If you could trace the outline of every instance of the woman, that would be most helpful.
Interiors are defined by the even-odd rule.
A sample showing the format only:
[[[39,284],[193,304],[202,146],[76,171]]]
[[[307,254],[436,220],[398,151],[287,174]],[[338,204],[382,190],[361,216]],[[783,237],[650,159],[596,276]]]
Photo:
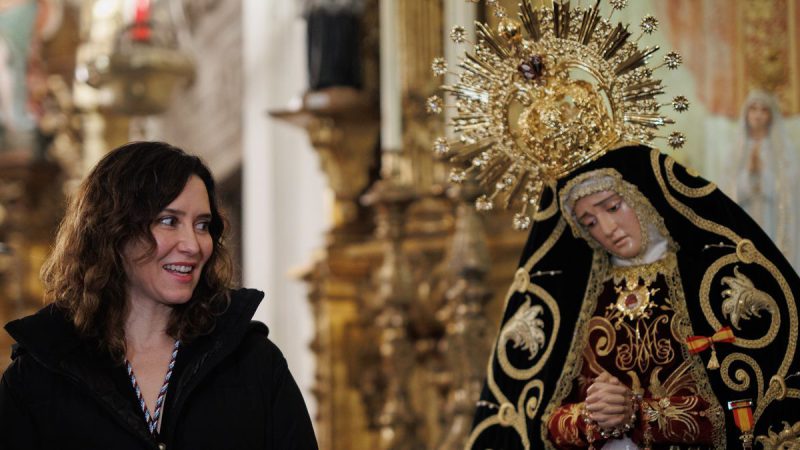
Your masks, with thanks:
[[[723,186],[732,198],[757,222],[784,253],[795,268],[800,267],[800,242],[795,235],[797,231],[797,208],[800,204],[796,199],[798,168],[796,151],[789,139],[778,104],[774,96],[762,91],[752,91],[742,107],[740,130],[736,152],[731,159],[727,173],[732,175]]]
[[[611,152],[561,178],[548,202],[557,202],[554,208],[545,207],[534,225],[514,281],[507,296],[505,313],[491,360],[468,448],[486,449],[549,448],[663,449],[682,448],[740,448],[745,444],[774,448],[778,439],[797,444],[800,434],[790,429],[781,439],[771,434],[800,423],[800,386],[794,375],[800,368],[797,339],[800,280],[777,248],[756,223],[712,184],[694,175],[663,154],[644,147],[625,147]]]
[[[84,180],[60,227],[53,252],[42,271],[48,305],[37,314],[10,323],[5,327],[18,344],[0,387],[1,449],[61,448],[66,449],[316,449],[317,445],[303,399],[278,348],[267,339],[267,327],[251,319],[264,293],[248,289],[230,290],[231,268],[223,240],[225,224],[218,208],[214,179],[201,160],[163,142],[135,142],[123,146],[107,154]]]

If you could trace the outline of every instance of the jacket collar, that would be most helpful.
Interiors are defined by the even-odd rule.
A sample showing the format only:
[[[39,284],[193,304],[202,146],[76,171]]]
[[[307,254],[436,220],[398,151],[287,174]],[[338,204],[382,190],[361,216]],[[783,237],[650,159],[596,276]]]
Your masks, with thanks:
[[[117,391],[109,375],[110,368],[103,358],[97,356],[98,350],[90,343],[80,338],[64,312],[54,305],[48,305],[37,313],[8,323],[5,328],[20,348],[49,370],[63,374],[88,390],[117,420],[122,426],[148,442],[151,446],[155,444],[141,417],[127,406],[127,401],[123,394]],[[263,297],[263,292],[251,289],[240,289],[231,292],[229,308],[217,318],[214,330],[191,344],[198,347],[192,359],[188,361],[183,375],[177,380],[172,411],[167,411],[164,420],[170,420],[168,429],[173,431],[175,422],[186,399],[194,388],[219,362],[236,349],[247,331],[249,323]]]
[[[42,364],[51,369],[55,369],[64,361],[71,358],[78,349],[89,344],[80,338],[63,310],[52,304],[34,314],[8,323],[5,328],[18,345]],[[231,299],[229,307],[217,319],[214,329],[209,335],[210,339],[233,349],[245,334],[247,327],[264,295],[261,291],[250,289],[239,289],[231,291]]]

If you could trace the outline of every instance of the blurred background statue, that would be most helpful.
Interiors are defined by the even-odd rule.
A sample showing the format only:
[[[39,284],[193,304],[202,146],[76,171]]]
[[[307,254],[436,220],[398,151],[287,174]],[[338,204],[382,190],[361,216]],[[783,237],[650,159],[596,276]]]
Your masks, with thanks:
[[[721,182],[721,187],[762,227],[781,250],[796,270],[799,266],[800,251],[796,235],[798,207],[800,203],[796,199],[797,156],[795,147],[790,142],[777,101],[773,95],[763,91],[752,91],[742,107],[739,126],[740,131],[734,153],[729,163],[728,178]]]

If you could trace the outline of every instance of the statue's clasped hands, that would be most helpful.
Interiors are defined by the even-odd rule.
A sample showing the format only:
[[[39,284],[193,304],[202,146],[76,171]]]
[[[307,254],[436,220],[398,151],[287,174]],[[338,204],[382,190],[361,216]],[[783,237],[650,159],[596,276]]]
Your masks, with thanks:
[[[600,429],[601,436],[605,438],[612,437],[619,437],[633,428],[636,419],[637,401],[637,396],[632,390],[622,383],[618,379],[607,372],[603,371],[593,382],[587,390],[587,396],[584,403],[587,418],[596,424]]]

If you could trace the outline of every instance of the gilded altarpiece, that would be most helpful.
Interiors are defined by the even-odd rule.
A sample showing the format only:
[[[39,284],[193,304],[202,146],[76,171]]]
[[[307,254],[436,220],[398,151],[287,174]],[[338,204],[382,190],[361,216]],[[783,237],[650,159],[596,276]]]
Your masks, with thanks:
[[[0,146],[0,324],[36,311],[42,306],[42,289],[39,279],[39,270],[49,252],[50,241],[63,211],[64,191],[80,163],[75,146],[81,125],[73,107],[69,84],[74,68],[74,57],[78,41],[78,14],[75,8],[55,2],[18,2],[6,2],[0,8],[4,33],[8,33],[13,21],[22,21],[20,13],[29,8],[36,20],[24,47],[29,53],[15,55],[15,63],[23,62],[25,79],[15,81],[15,88],[24,105],[22,109],[32,124],[28,126],[5,115],[0,128],[4,137]],[[0,372],[10,363],[11,338],[5,333],[0,331]],[[7,76],[14,72],[10,63],[2,69]]]
[[[402,152],[382,152],[378,149],[380,129],[376,62],[378,1],[368,2],[363,18],[363,88],[335,87],[309,92],[299,109],[272,112],[272,116],[306,129],[335,197],[332,226],[325,245],[301,276],[307,282],[317,331],[312,347],[317,359],[314,393],[318,403],[316,430],[321,449],[379,448],[383,449],[462,448],[472,420],[493,333],[489,324],[498,322],[503,293],[510,282],[526,235],[510,230],[510,214],[481,215],[471,205],[480,192],[471,182],[456,190],[446,184],[447,166],[432,155],[431,142],[444,131],[443,120],[425,113],[425,99],[434,93],[439,83],[431,74],[430,61],[443,54],[447,31],[443,1],[409,0],[396,3],[403,112]]]

